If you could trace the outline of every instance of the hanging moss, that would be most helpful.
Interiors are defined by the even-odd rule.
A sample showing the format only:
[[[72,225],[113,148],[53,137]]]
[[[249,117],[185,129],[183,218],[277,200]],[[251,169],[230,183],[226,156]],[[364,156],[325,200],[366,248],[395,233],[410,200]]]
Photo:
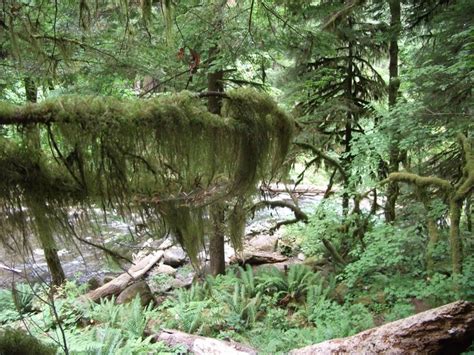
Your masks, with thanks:
[[[235,197],[252,195],[259,181],[272,178],[282,165],[291,142],[294,122],[266,95],[247,88],[229,92],[220,116],[209,113],[202,101],[189,92],[143,100],[123,100],[100,97],[63,97],[21,107],[0,103],[0,124],[39,125],[43,141],[39,159],[31,159],[33,153],[7,140],[0,142],[0,201],[10,201],[3,204],[2,210],[12,209],[12,201],[24,205],[31,197],[44,199],[51,209],[79,204],[86,206],[91,203],[98,203],[106,209],[115,209],[125,216],[132,210],[153,209],[164,219],[193,259],[203,244],[209,205],[226,200],[229,204]],[[229,231],[235,246],[239,246],[238,235],[243,233],[241,213],[237,213],[240,207],[236,207],[236,216]]]

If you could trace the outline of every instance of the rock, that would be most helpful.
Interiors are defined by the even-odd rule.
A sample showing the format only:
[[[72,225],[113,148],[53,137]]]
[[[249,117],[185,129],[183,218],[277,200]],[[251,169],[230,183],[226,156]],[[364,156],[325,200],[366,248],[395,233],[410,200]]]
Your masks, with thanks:
[[[178,267],[184,265],[186,261],[186,254],[182,248],[175,246],[173,246],[164,252],[164,264],[169,265],[173,267]]]
[[[91,277],[87,282],[88,287],[88,291],[91,291],[96,289],[101,286],[101,283],[99,279],[95,277]]]
[[[160,244],[159,249],[160,250],[165,250],[171,248],[175,244],[172,238],[170,237],[168,237]]]
[[[119,304],[123,304],[131,302],[138,294],[141,301],[142,306],[146,306],[153,300],[153,296],[149,286],[145,281],[139,281],[129,286],[122,291],[117,298],[116,303]]]
[[[304,254],[302,253],[298,253],[297,257],[299,261],[300,260],[301,261],[305,261],[306,258]]]
[[[191,286],[193,282],[194,276],[190,276],[192,277],[182,278],[178,278],[174,279],[172,283],[172,287],[173,289],[182,288],[188,288]]]
[[[171,276],[175,276],[176,274],[176,269],[171,266],[163,264],[160,264],[156,267],[155,267],[152,273],[152,274],[156,275],[157,274],[163,274]]]
[[[276,249],[279,237],[278,234],[271,235],[265,234],[261,234],[254,237],[247,242],[245,249],[251,251],[274,252]]]
[[[103,277],[102,283],[105,284],[113,280],[116,277],[109,275],[107,275]]]

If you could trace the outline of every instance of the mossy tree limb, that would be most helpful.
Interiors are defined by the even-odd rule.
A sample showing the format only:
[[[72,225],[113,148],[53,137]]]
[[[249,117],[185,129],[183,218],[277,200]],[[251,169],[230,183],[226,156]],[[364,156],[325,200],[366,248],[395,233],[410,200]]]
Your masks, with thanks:
[[[207,218],[211,206],[216,203],[233,204],[236,197],[253,195],[259,181],[273,179],[282,164],[291,143],[294,123],[267,95],[248,89],[228,91],[222,105],[222,116],[210,113],[202,100],[195,95],[187,92],[171,95],[165,95],[148,100],[122,100],[104,97],[62,97],[20,107],[0,102],[0,123],[31,127],[34,122],[41,131],[41,147],[28,149],[0,136],[0,208],[14,215],[17,204],[26,205],[26,197],[37,197],[41,185],[41,196],[50,215],[54,209],[74,207],[86,210],[93,202],[106,209],[114,209],[125,218],[133,212],[144,211],[145,216],[164,220],[194,260],[211,226]],[[0,218],[0,236],[13,229],[19,229],[19,224],[6,226],[14,220]],[[41,159],[32,159],[39,151]],[[28,223],[27,215],[22,221]]]
[[[385,182],[402,182],[414,185],[426,193],[427,187],[437,187],[445,195],[448,202],[450,222],[450,240],[452,268],[453,274],[457,274],[461,273],[462,257],[462,242],[460,234],[460,225],[462,208],[464,201],[474,189],[474,146],[473,139],[460,134],[459,139],[464,158],[462,170],[463,174],[460,180],[454,185],[447,180],[436,177],[424,177],[416,174],[403,172],[390,174]]]

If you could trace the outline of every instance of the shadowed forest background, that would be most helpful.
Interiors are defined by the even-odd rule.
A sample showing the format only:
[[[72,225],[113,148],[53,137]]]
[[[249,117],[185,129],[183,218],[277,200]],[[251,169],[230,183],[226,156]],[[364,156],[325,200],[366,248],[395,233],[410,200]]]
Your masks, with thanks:
[[[229,353],[304,353],[300,348],[332,339],[351,336],[373,327],[396,337],[404,323],[385,324],[457,301],[439,311],[449,313],[454,322],[445,333],[440,315],[430,327],[420,322],[419,334],[407,333],[411,351],[436,353],[449,344],[452,353],[474,352],[474,246],[472,197],[474,189],[473,87],[474,79],[474,2],[469,0],[126,0],[34,1],[2,0],[0,14],[0,354],[64,354]],[[364,341],[353,340],[347,352],[366,351]],[[374,352],[393,348],[374,336]],[[325,353],[328,348],[313,346],[306,353]]]

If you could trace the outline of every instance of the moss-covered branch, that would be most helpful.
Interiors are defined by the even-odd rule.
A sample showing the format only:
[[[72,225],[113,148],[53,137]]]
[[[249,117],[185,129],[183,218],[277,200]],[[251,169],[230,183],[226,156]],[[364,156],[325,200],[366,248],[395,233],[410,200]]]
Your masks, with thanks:
[[[283,163],[291,143],[294,126],[293,120],[281,110],[269,96],[250,89],[238,89],[221,95],[225,98],[221,116],[209,113],[203,101],[197,95],[187,92],[144,100],[135,99],[121,100],[109,97],[61,97],[22,107],[0,102],[0,125],[26,125],[35,124],[43,131],[41,144],[36,151],[24,144],[0,137],[0,210],[14,211],[18,204],[27,206],[28,196],[39,197],[48,209],[74,205],[86,206],[92,202],[118,211],[125,216],[134,209],[146,208],[161,216],[178,237],[192,258],[197,252],[208,229],[206,216],[212,204],[231,200],[238,196],[248,196],[254,192],[259,181],[273,178]],[[0,236],[7,231],[19,228],[19,223],[0,230]],[[145,203],[136,203],[137,195]],[[212,190],[218,193],[207,196]],[[0,221],[0,228],[7,221]]]
[[[295,145],[299,146],[302,148],[309,150],[332,166],[338,170],[342,178],[345,182],[348,178],[347,174],[340,161],[336,158],[332,157],[310,144],[302,142],[295,142]]]
[[[403,172],[397,173],[392,173],[388,176],[388,180],[395,182],[399,182],[410,183],[415,185],[420,188],[426,188],[424,187],[434,186],[439,188],[444,191],[449,191],[453,188],[449,181],[436,177],[426,177],[411,173]]]

